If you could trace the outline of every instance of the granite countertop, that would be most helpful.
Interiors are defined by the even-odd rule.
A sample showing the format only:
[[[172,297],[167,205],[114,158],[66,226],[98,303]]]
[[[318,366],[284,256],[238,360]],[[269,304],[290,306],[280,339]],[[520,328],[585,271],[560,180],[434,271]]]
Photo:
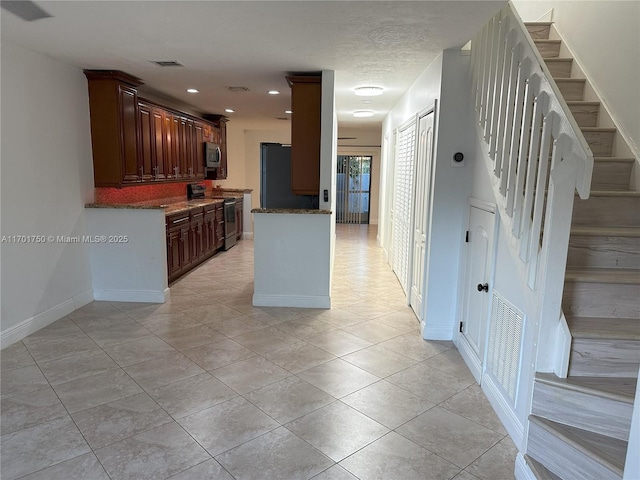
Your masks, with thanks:
[[[260,208],[251,209],[251,213],[256,213],[279,214],[316,214],[329,215],[332,213],[331,210],[307,209],[294,209]]]
[[[123,209],[163,209],[166,215],[178,213],[194,208],[201,207],[212,204],[223,203],[223,198],[207,198],[188,200],[181,196],[181,197],[164,198],[132,203],[122,204],[108,204],[96,203],[86,204],[84,208],[100,208]]]

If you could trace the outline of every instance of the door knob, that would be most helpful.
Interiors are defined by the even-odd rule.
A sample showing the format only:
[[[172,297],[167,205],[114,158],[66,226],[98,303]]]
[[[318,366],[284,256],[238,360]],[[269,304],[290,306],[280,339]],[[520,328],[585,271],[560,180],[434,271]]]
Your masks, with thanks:
[[[488,282],[483,284],[478,284],[477,286],[477,290],[480,292],[485,291],[483,292],[488,292],[489,288]]]

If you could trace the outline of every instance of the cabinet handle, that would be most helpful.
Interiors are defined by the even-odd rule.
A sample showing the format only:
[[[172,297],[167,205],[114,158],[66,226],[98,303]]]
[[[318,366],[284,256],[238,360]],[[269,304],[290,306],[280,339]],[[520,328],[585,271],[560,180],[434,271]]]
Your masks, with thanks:
[[[183,218],[178,220],[174,220],[173,219],[172,224],[176,224],[181,223],[185,221],[189,220],[189,217],[185,217]]]
[[[198,213],[191,215],[194,217],[201,216],[204,214],[201,212],[199,213]]]
[[[143,167],[141,167],[139,168],[140,172],[140,179],[142,180],[144,176],[143,173],[144,172]]]

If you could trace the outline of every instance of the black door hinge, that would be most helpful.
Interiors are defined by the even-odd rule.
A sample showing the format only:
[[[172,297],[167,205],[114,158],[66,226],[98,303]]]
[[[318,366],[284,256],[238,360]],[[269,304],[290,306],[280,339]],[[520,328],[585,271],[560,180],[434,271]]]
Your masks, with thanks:
[[[466,243],[470,242],[469,241],[469,231],[466,231],[465,242]]]
[[[459,327],[459,332],[462,333],[463,333],[463,322],[460,322]]]

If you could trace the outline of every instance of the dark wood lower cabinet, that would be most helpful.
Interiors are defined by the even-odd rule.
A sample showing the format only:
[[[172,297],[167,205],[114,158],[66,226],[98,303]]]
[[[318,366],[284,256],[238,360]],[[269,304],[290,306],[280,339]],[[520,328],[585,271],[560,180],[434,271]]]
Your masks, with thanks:
[[[171,283],[205,260],[209,258],[224,247],[224,227],[223,206],[222,202],[201,207],[197,207],[187,211],[166,216],[167,257],[168,281]],[[238,234],[242,234],[240,221],[240,228]]]

